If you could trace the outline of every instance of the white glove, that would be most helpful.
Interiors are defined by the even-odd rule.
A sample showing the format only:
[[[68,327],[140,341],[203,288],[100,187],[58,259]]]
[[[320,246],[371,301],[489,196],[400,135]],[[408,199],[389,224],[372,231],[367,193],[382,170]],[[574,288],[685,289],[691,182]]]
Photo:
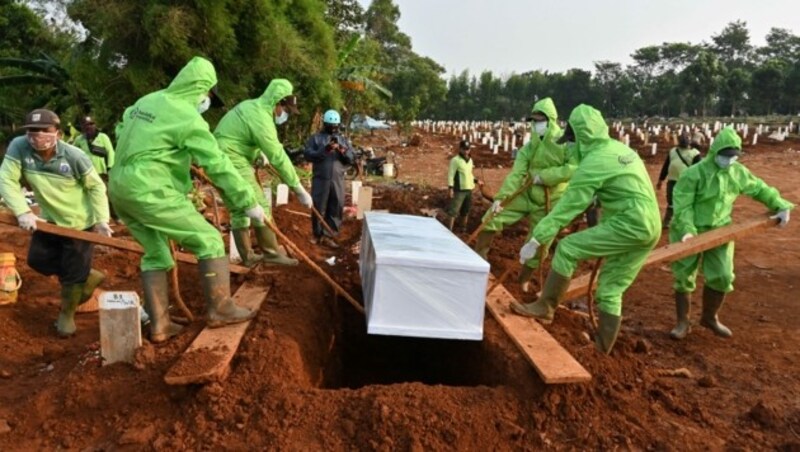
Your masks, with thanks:
[[[311,197],[302,185],[303,184],[299,184],[295,187],[293,189],[297,197],[299,202],[305,207],[310,208],[314,205]]]
[[[772,219],[778,219],[779,221],[779,227],[785,227],[788,222],[789,222],[790,216],[790,211],[787,209],[785,209],[780,211],[776,214],[769,217]]]
[[[108,237],[112,237],[113,233],[113,230],[112,230],[107,222],[101,222],[94,225],[94,231],[99,234]]]
[[[41,219],[31,212],[27,212],[20,215],[17,218],[19,226],[26,231],[33,232],[37,230],[36,222]]]
[[[691,233],[685,233],[681,239],[681,242],[684,243],[695,237],[695,235]]]
[[[266,167],[270,163],[266,155],[262,152],[261,152],[258,157],[257,157],[255,162],[257,167],[262,167],[260,168]]]
[[[533,182],[534,185],[543,185],[543,181],[539,175],[535,175]]]
[[[260,224],[265,221],[265,212],[263,208],[262,208],[260,204],[256,204],[255,206],[245,211],[246,216],[252,220],[257,222]]]
[[[534,257],[540,245],[539,242],[532,238],[520,249],[520,263],[523,264]]]
[[[503,202],[500,200],[495,200],[492,204],[490,208],[491,212],[495,214],[499,214],[500,213],[504,210],[501,204]]]

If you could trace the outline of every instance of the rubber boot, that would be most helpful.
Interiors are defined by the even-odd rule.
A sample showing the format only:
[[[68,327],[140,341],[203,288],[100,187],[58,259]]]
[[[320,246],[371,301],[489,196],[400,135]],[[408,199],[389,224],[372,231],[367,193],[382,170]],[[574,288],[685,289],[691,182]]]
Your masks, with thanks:
[[[595,345],[597,350],[607,355],[610,353],[615,343],[621,327],[622,317],[607,313],[601,310],[598,310],[599,316],[598,326],[595,338]]]
[[[703,295],[702,312],[700,325],[710,329],[718,336],[723,337],[732,337],[731,330],[719,322],[717,314],[724,304],[726,294],[715,290],[705,285]]]
[[[667,207],[665,213],[664,218],[662,222],[662,228],[665,229],[669,229],[669,225],[672,217],[673,215],[673,208],[669,207]]]
[[[551,323],[553,319],[555,311],[559,304],[570,283],[570,279],[559,274],[555,271],[551,270],[544,284],[541,297],[536,302],[524,304],[512,301],[511,310],[519,315],[536,318],[542,323],[547,324]]]
[[[526,266],[528,265],[523,265],[520,273],[518,279],[521,289],[523,293],[529,293],[530,291],[531,279],[533,274],[536,269]]]
[[[105,280],[106,276],[105,274],[95,269],[91,269],[86,281],[83,286],[81,298],[78,304],[82,304],[88,301],[92,296],[94,292],[102,283]]]
[[[74,320],[74,316],[78,305],[82,297],[84,284],[70,284],[61,286],[61,308],[55,326],[60,337],[67,337],[73,335],[77,329]]]
[[[468,216],[464,216],[459,218],[459,226],[460,230],[462,233],[466,233],[467,231]]]
[[[252,267],[263,261],[263,255],[255,253],[252,248],[249,227],[247,228],[240,228],[232,230],[235,245],[239,254],[242,259],[242,264],[247,267]]]
[[[490,249],[491,245],[496,233],[492,231],[481,231],[476,238],[476,242],[474,250],[479,255],[485,260],[488,260],[488,253]]]
[[[219,258],[199,260],[198,264],[207,308],[207,325],[212,328],[243,322],[255,318],[256,312],[236,305],[233,301],[230,294],[230,271],[228,259],[224,256]]]
[[[158,343],[163,342],[179,334],[184,327],[172,322],[169,313],[168,284],[167,272],[162,270],[155,271],[143,271],[141,275],[144,291],[145,308],[150,320],[150,338],[151,342]]]
[[[258,244],[264,253],[262,257],[262,262],[271,265],[278,265],[293,266],[298,264],[297,260],[289,257],[282,253],[280,247],[278,246],[277,239],[274,232],[266,226],[254,227]]]
[[[451,231],[455,230],[454,229],[454,226],[456,219],[455,217],[448,217],[447,220],[447,228]]]
[[[691,322],[689,318],[691,311],[691,294],[687,293],[675,292],[675,297],[677,320],[677,326],[671,330],[670,335],[671,338],[678,340],[684,339],[691,331]]]

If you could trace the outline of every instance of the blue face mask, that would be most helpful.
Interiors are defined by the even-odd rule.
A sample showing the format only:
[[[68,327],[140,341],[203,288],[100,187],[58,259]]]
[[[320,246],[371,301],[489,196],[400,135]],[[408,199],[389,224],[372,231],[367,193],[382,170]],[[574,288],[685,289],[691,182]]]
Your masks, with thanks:
[[[289,115],[287,111],[284,110],[280,115],[275,118],[275,121],[276,125],[281,125],[285,123],[288,119]]]
[[[720,168],[725,169],[729,168],[734,162],[738,160],[738,156],[729,156],[731,157],[718,155],[714,158],[716,163]]]

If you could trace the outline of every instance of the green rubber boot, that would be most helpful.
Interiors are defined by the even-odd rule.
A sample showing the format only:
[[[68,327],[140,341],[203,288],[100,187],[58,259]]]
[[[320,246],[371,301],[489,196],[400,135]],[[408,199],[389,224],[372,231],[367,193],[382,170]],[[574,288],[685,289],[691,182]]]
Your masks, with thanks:
[[[76,333],[76,326],[74,321],[74,317],[77,307],[81,300],[84,288],[84,284],[72,284],[68,285],[62,285],[61,290],[61,308],[55,326],[60,337],[68,337]]]
[[[555,271],[551,270],[544,284],[541,296],[536,302],[526,304],[522,304],[517,302],[512,302],[511,309],[515,314],[534,318],[545,324],[551,323],[553,319],[555,311],[559,304],[570,283],[570,279],[559,274]]]
[[[226,256],[220,258],[199,260],[198,264],[207,308],[207,325],[212,328],[248,321],[256,316],[256,312],[236,305],[233,301],[230,294],[230,272],[229,263]]]
[[[150,318],[150,338],[151,342],[158,343],[163,342],[180,333],[184,327],[172,322],[169,313],[168,285],[167,272],[162,270],[156,270],[154,271],[143,271],[141,275],[144,291],[145,309]]]
[[[677,320],[677,324],[675,328],[671,330],[670,337],[677,340],[683,340],[691,331],[691,323],[690,318],[691,308],[691,294],[687,293],[675,292],[675,297]]]
[[[731,330],[719,322],[717,314],[724,304],[726,294],[715,290],[707,286],[704,286],[702,309],[702,313],[700,325],[710,329],[718,336],[727,338],[732,336]]]
[[[242,260],[242,264],[247,267],[252,267],[263,261],[263,255],[255,253],[252,248],[249,227],[245,228],[232,229],[232,232],[236,248]]]
[[[610,353],[615,343],[621,327],[622,317],[607,313],[601,310],[598,310],[599,316],[598,327],[595,338],[595,345],[597,350],[607,355]]]
[[[491,245],[496,233],[492,231],[481,231],[476,238],[476,242],[474,250],[479,255],[485,260],[488,260],[488,253],[490,249]]]
[[[254,227],[258,244],[264,253],[261,261],[266,264],[275,265],[293,266],[298,264],[298,261],[285,255],[281,250],[277,242],[277,238],[272,230],[268,226]]]
[[[94,292],[94,290],[98,288],[106,278],[105,274],[95,269],[91,269],[86,281],[83,286],[81,298],[78,304],[83,304],[91,298]]]

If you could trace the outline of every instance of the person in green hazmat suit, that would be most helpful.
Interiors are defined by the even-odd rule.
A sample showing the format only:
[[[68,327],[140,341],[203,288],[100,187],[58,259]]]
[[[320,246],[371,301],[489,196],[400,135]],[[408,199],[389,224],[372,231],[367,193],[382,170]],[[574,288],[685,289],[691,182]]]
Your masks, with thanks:
[[[635,151],[616,140],[610,138],[605,120],[599,111],[588,105],[579,105],[571,113],[563,141],[574,142],[579,161],[579,165],[560,201],[553,209],[535,228],[531,239],[520,249],[520,261],[526,261],[535,255],[540,244],[549,243],[561,229],[586,210],[596,196],[603,208],[603,214],[597,225],[566,237],[559,242],[539,300],[528,304],[512,303],[511,309],[518,314],[535,318],[544,323],[550,323],[579,261],[603,257],[604,261],[600,269],[596,296],[599,313],[599,323],[594,345],[602,352],[608,354],[613,347],[621,326],[622,295],[634,280],[661,234],[660,214],[652,182],[644,164]]]
[[[214,133],[221,150],[228,155],[234,167],[244,181],[251,187],[257,202],[264,208],[267,216],[271,220],[270,204],[265,197],[253,169],[253,165],[264,166],[271,164],[284,182],[295,192],[301,204],[311,208],[312,202],[311,197],[302,185],[294,168],[278,138],[276,126],[284,123],[288,118],[289,112],[298,113],[296,96],[292,95],[293,85],[286,79],[274,79],[269,84],[263,94],[258,98],[243,101],[227,113],[220,121]],[[245,266],[252,266],[261,262],[280,265],[296,265],[298,260],[287,257],[280,251],[275,234],[262,220],[254,220],[253,225],[257,242],[264,254],[253,253],[250,236],[250,228],[251,222],[244,209],[236,207],[236,200],[230,200],[224,195],[225,202],[231,213],[231,224],[235,243]]]
[[[519,150],[510,173],[506,176],[500,189],[495,196],[493,204],[483,217],[484,222],[489,216],[495,215],[477,237],[475,250],[482,258],[487,259],[493,238],[505,228],[512,225],[525,218],[529,221],[531,233],[539,222],[547,213],[547,198],[549,194],[550,209],[556,206],[565,191],[577,165],[577,159],[567,149],[565,145],[556,143],[563,133],[557,122],[557,111],[552,99],[548,97],[540,100],[533,105],[531,117],[527,119],[533,122],[531,140]],[[529,291],[529,280],[540,263],[537,255],[525,261],[519,279],[523,292]],[[500,206],[504,200],[522,188],[531,179],[532,185],[514,198],[504,207]]]
[[[765,205],[770,210],[777,213],[769,217],[779,221],[781,227],[788,223],[793,204],[783,199],[777,190],[769,186],[737,161],[741,151],[741,139],[731,126],[721,130],[711,145],[707,156],[700,162],[685,170],[678,180],[673,193],[674,217],[672,221],[669,235],[670,243],[689,240],[697,235],[732,223],[731,215],[734,201],[742,193]],[[734,241],[672,263],[677,317],[677,326],[669,333],[673,339],[684,339],[691,330],[690,314],[691,304],[691,293],[696,289],[696,275],[701,262],[705,280],[700,324],[721,337],[730,337],[732,333],[729,328],[719,322],[718,314],[724,303],[727,294],[733,290],[734,273],[733,269]]]
[[[253,221],[265,218],[263,208],[257,204],[251,186],[244,181],[219,147],[202,115],[210,106],[221,103],[216,93],[217,76],[212,63],[202,57],[194,57],[181,70],[167,88],[146,95],[127,108],[117,130],[118,143],[115,163],[110,172],[109,194],[116,211],[134,237],[144,248],[141,266],[146,311],[151,319],[151,341],[163,342],[181,331],[181,327],[171,321],[168,312],[167,272],[175,265],[170,252],[169,239],[196,255],[207,308],[207,323],[210,328],[245,321],[256,315],[251,310],[237,306],[230,297],[230,275],[229,264],[219,232],[198,213],[187,196],[192,187],[190,168],[192,163],[199,165],[235,208],[245,212]]]

